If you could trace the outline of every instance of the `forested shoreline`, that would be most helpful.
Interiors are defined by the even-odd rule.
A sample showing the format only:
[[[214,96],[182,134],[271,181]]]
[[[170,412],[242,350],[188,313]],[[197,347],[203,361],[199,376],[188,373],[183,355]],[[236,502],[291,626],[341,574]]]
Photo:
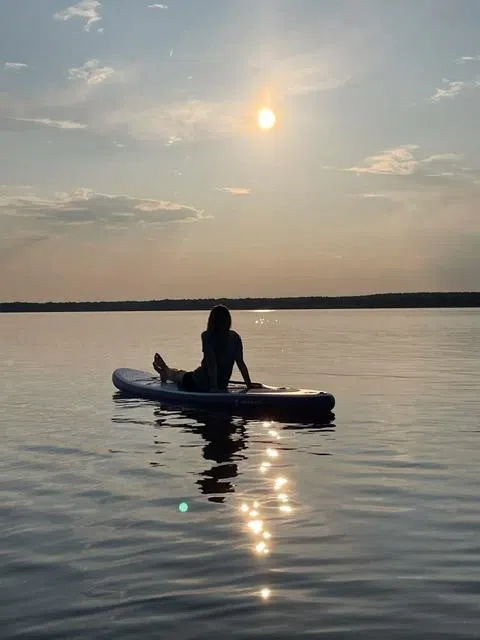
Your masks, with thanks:
[[[435,308],[480,307],[480,292],[428,292],[424,293],[384,293],[354,296],[269,297],[255,298],[215,298],[193,299],[166,299],[143,301],[109,301],[47,302],[0,302],[0,313],[49,312],[85,312],[154,311],[207,310],[216,304],[224,304],[233,310],[270,309],[338,309],[411,308]]]

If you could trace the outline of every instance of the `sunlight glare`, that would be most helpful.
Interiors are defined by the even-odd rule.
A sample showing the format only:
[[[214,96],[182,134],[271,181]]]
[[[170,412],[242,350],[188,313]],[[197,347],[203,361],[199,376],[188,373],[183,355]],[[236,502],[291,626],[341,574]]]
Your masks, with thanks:
[[[260,593],[261,596],[263,600],[267,600],[270,596],[271,594],[271,590],[268,588],[263,588]]]
[[[268,107],[264,107],[259,110],[257,116],[257,122],[259,127],[263,130],[267,130],[271,129],[275,126],[276,122],[276,116],[274,112]]]
[[[257,553],[264,553],[267,548],[266,543],[262,541],[263,542],[259,542],[256,546],[256,549]]]
[[[292,511],[292,507],[291,509],[290,505],[288,505],[284,504],[280,506],[280,511],[284,512],[285,513],[291,513]]]
[[[263,528],[263,524],[262,520],[253,520],[248,523],[248,528],[252,530],[252,532],[256,534],[260,534],[262,532]]]

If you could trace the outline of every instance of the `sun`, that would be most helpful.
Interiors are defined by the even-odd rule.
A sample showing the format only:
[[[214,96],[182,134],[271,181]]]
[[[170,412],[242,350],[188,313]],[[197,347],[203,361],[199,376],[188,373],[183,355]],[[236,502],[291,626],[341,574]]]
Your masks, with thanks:
[[[271,129],[275,126],[276,122],[276,116],[274,112],[270,108],[264,107],[259,110],[257,114],[257,122],[259,127],[263,130],[267,130]]]

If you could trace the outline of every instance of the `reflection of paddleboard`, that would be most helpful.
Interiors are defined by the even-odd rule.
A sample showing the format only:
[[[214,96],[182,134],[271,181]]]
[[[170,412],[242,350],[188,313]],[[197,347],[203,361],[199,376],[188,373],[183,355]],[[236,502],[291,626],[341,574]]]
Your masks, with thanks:
[[[219,407],[235,409],[248,408],[257,408],[277,410],[309,411],[317,413],[326,413],[331,411],[336,403],[332,394],[322,391],[281,387],[264,386],[259,389],[247,389],[243,386],[235,384],[229,386],[228,390],[224,392],[213,393],[184,391],[172,382],[162,383],[157,375],[154,376],[147,372],[124,368],[113,371],[112,379],[114,386],[121,391],[133,396],[171,403],[179,405]]]

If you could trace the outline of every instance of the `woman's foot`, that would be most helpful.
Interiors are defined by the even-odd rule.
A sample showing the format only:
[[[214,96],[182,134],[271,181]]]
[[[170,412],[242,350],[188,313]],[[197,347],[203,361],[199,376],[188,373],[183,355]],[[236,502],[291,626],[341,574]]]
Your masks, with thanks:
[[[168,378],[168,367],[163,359],[158,353],[155,353],[153,364],[154,369],[159,373],[162,383],[166,382]]]
[[[159,353],[155,353],[154,360],[155,363],[159,366],[164,369],[168,369],[168,366],[164,360],[160,355]]]

